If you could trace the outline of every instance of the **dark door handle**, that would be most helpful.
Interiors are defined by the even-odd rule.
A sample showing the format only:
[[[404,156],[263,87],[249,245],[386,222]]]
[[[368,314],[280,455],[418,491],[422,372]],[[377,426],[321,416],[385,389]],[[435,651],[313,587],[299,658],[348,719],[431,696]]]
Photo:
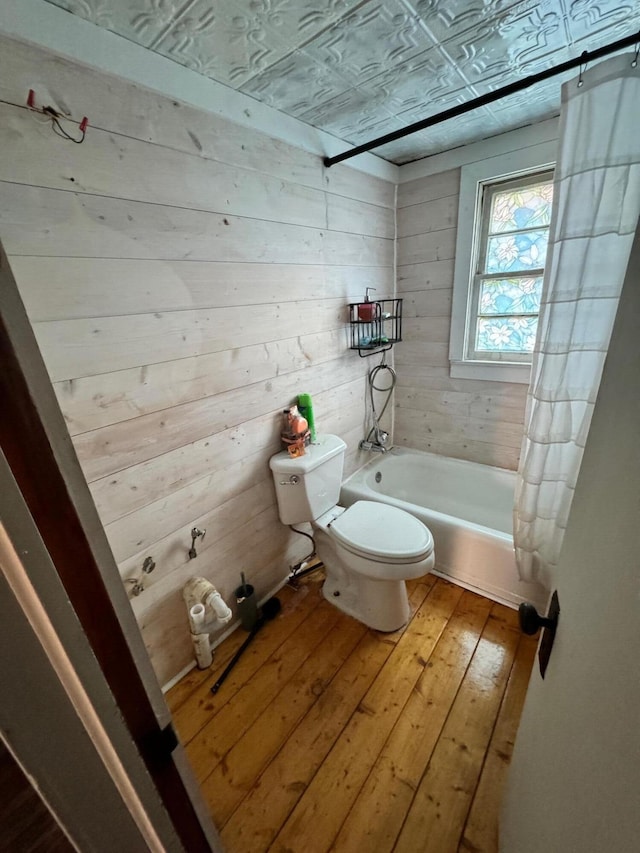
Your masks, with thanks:
[[[522,602],[519,607],[519,621],[522,632],[528,635],[534,635],[540,628],[544,629],[538,653],[541,676],[544,677],[553,645],[558,624],[560,609],[557,591],[553,592],[548,613],[546,617],[540,615],[533,604]]]
[[[528,635],[534,635],[542,627],[556,628],[558,619],[557,613],[553,616],[550,609],[549,616],[545,617],[541,616],[533,604],[522,602],[519,607],[519,618],[520,628],[522,632]]]

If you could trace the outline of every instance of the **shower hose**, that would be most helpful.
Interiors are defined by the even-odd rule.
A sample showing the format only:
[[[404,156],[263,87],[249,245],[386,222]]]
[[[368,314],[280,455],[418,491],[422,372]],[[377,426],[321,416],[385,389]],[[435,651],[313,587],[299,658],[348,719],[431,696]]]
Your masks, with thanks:
[[[368,383],[372,422],[373,424],[367,436],[366,441],[369,442],[375,441],[376,444],[383,446],[387,439],[387,433],[380,427],[380,422],[388,406],[395,386],[397,381],[397,376],[395,371],[391,366],[387,365],[383,356],[383,360],[369,372],[368,379]],[[376,410],[374,395],[374,391],[387,394],[379,414]],[[382,378],[380,375],[382,371],[387,371],[390,375],[389,384],[385,386],[379,384]]]

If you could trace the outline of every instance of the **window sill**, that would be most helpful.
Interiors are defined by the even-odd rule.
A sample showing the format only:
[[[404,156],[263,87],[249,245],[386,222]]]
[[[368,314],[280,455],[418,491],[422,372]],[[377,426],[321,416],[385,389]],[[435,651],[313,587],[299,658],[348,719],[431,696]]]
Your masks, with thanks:
[[[501,362],[462,361],[450,360],[450,376],[454,378],[486,380],[525,384],[530,384],[531,364]]]

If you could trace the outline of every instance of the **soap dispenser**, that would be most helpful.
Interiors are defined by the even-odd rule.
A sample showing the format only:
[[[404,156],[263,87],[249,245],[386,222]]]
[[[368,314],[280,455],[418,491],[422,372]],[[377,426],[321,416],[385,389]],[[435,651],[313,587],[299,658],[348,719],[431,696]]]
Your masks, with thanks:
[[[365,296],[365,302],[358,304],[358,318],[363,321],[370,322],[377,316],[378,303],[370,301],[369,290],[376,290],[376,288],[368,287],[367,286]]]

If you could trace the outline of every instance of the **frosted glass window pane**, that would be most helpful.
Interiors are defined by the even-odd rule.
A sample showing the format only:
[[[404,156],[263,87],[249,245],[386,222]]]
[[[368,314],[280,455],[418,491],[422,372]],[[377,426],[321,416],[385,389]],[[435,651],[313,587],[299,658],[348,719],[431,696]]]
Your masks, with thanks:
[[[488,233],[506,232],[549,226],[551,217],[551,210],[553,187],[552,182],[547,182],[521,189],[511,190],[494,193]]]
[[[476,350],[480,352],[532,352],[534,346],[538,317],[508,317],[506,318],[479,318],[476,330]]]
[[[509,314],[521,314],[538,313],[539,309],[542,287],[542,277],[523,278],[519,278],[484,280],[481,284],[480,293],[479,314],[483,315],[492,314],[500,315]]]
[[[490,237],[488,241],[484,272],[491,273],[512,272],[543,268],[545,263],[548,239],[548,230],[541,230],[509,235]]]

